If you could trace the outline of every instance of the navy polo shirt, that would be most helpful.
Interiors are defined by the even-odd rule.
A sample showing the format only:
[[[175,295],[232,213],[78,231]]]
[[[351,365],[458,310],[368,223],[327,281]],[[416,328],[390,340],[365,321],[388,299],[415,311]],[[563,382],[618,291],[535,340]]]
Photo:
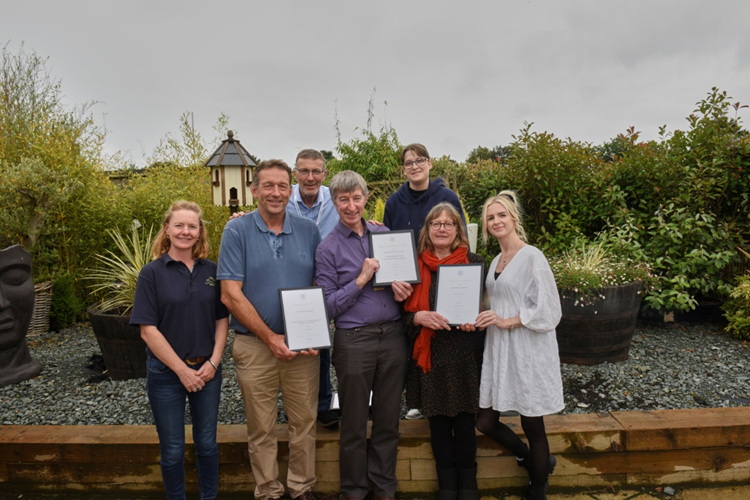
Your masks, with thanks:
[[[185,359],[211,355],[215,344],[215,324],[217,320],[228,317],[228,311],[221,301],[220,283],[216,279],[216,264],[207,259],[196,259],[192,273],[184,263],[173,259],[165,252],[160,258],[144,266],[139,274],[130,325],[155,325],[179,357]],[[148,355],[153,356],[151,350],[147,348]]]

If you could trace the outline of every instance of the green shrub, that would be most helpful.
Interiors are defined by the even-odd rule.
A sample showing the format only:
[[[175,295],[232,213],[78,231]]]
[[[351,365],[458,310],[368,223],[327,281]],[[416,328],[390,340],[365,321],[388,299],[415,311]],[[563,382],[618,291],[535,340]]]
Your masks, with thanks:
[[[50,310],[50,330],[57,331],[71,325],[81,316],[85,309],[82,305],[78,297],[74,286],[75,280],[73,275],[65,275],[56,278],[53,282],[52,291],[52,298]]]
[[[723,305],[724,315],[730,323],[725,329],[735,337],[742,340],[750,340],[750,274],[745,274],[738,279],[736,285],[730,293],[728,299]]]

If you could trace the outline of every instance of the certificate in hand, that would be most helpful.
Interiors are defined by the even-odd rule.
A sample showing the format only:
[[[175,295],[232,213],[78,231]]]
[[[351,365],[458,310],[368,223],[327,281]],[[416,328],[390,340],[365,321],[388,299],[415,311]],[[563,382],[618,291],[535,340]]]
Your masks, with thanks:
[[[404,231],[374,232],[369,232],[370,256],[379,260],[380,266],[374,277],[373,285],[377,287],[390,285],[395,281],[401,281],[411,283],[419,283],[420,279],[418,269],[416,249],[413,232],[409,229]]]
[[[285,342],[291,351],[305,350],[309,348],[318,349],[331,347],[329,323],[323,287],[307,287],[294,289],[279,289],[285,332]]]
[[[438,265],[437,282],[437,289],[435,311],[447,318],[450,325],[474,324],[478,315],[481,311],[484,271],[484,264],[473,264]]]

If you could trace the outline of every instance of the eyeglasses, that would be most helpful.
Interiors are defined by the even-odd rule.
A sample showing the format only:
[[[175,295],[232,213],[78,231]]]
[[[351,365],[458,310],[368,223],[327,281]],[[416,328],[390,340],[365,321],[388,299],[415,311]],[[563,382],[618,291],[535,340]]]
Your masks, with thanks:
[[[407,170],[412,169],[416,166],[419,167],[423,167],[428,160],[428,158],[422,157],[417,158],[417,159],[404,162],[404,163],[403,167]]]
[[[311,174],[315,177],[322,177],[325,172],[324,170],[314,169],[315,170],[303,169],[295,169],[295,172],[299,174],[300,176],[305,177],[309,176]]]
[[[455,227],[455,223],[451,222],[443,222],[445,223],[437,222],[432,222],[428,225],[434,230],[438,230],[442,227],[446,230],[450,231],[451,230]]]

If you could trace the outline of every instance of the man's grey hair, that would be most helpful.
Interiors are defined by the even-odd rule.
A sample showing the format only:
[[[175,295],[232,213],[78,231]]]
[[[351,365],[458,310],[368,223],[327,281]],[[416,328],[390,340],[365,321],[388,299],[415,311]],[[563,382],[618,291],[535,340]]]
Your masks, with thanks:
[[[334,175],[329,186],[332,200],[335,201],[339,193],[348,193],[360,188],[366,198],[369,194],[366,182],[362,176],[356,172],[349,170],[344,170]]]

